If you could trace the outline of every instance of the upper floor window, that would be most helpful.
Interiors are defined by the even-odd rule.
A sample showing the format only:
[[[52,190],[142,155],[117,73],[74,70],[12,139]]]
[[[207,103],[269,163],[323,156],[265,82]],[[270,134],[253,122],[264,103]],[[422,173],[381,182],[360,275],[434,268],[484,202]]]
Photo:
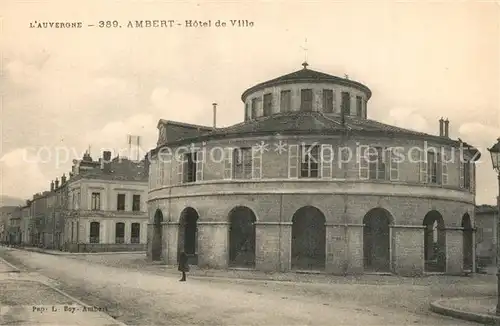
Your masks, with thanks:
[[[356,99],[356,116],[358,117],[362,117],[362,105],[363,101],[361,96],[357,96]]]
[[[301,92],[301,111],[312,111],[313,96],[312,89],[302,89]]]
[[[125,239],[125,224],[122,222],[117,222],[115,226],[115,243],[118,244],[123,244]]]
[[[100,210],[101,208],[100,197],[100,193],[94,192],[92,192],[91,197],[91,210]]]
[[[328,113],[332,113],[333,111],[333,90],[324,89],[323,92],[323,112]]]
[[[139,195],[133,195],[132,206],[132,211],[140,211],[141,207],[141,196]]]
[[[235,179],[252,179],[252,148],[238,148],[234,150],[234,157],[233,159],[234,163],[233,170],[234,168],[233,175]]]
[[[369,179],[374,180],[386,180],[386,164],[385,151],[383,147],[371,147],[369,153]]]
[[[471,165],[470,161],[467,161],[462,163],[463,165],[463,180],[464,188],[466,189],[470,189],[471,187]]]
[[[439,153],[436,153],[432,151],[429,151],[427,157],[427,163],[428,183],[435,184],[440,184],[441,182],[441,178],[440,174],[441,170],[440,165],[440,157]]]
[[[272,93],[269,93],[264,95],[263,111],[263,115],[266,116],[268,116],[272,114],[272,105],[273,97]]]
[[[196,165],[197,153],[186,153],[185,155],[184,153],[183,170],[183,181],[184,183],[195,182],[196,180]]]
[[[291,91],[289,90],[283,90],[285,91],[281,91],[280,107],[280,111],[283,112],[287,112],[291,111]]]
[[[319,178],[319,165],[320,153],[318,145],[306,145],[300,147],[301,151],[300,152],[300,178]]]
[[[117,197],[117,210],[120,211],[124,211],[125,209],[125,194],[118,194]]]
[[[342,112],[346,115],[350,115],[350,96],[349,92],[342,92],[341,95],[341,108]]]

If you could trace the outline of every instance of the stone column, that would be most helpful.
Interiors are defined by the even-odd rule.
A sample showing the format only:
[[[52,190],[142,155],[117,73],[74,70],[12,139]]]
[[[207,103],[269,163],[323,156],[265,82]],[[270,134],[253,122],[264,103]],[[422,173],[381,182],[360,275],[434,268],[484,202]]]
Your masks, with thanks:
[[[179,223],[177,222],[162,222],[162,253],[163,261],[168,265],[176,265],[178,261],[177,252],[178,235]]]
[[[255,222],[256,232],[256,269],[264,271],[278,271],[285,272],[290,270],[291,235],[291,222]]]
[[[463,227],[445,227],[446,241],[446,274],[462,274],[463,270]]]
[[[423,275],[425,266],[424,253],[424,232],[427,226],[401,225],[391,225],[392,241],[392,267],[394,273],[404,276],[418,276]]]
[[[198,267],[221,268],[227,268],[228,264],[229,232],[229,222],[209,221],[198,221]]]

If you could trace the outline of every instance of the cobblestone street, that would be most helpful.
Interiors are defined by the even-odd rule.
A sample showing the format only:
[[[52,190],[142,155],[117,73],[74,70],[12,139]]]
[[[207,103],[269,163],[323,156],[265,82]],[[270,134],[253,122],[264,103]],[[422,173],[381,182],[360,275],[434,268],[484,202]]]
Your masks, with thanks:
[[[490,276],[466,277],[430,277],[414,279],[368,275],[358,278],[349,278],[318,275],[299,275],[285,274],[272,276],[266,275],[269,279],[253,280],[235,278],[235,272],[214,271],[208,276],[200,276],[209,273],[195,270],[185,283],[178,283],[178,273],[171,268],[147,264],[144,258],[137,254],[60,256],[13,250],[2,249],[1,255],[15,264],[22,264],[24,268],[36,271],[54,279],[60,288],[89,304],[108,309],[109,313],[122,322],[133,325],[142,324],[169,325],[193,324],[216,325],[352,325],[477,325],[431,313],[428,309],[429,302],[442,296],[471,296],[495,291],[494,280]],[[254,278],[264,278],[263,274],[256,273]],[[272,281],[278,276],[287,281]],[[242,277],[251,278],[250,272]]]

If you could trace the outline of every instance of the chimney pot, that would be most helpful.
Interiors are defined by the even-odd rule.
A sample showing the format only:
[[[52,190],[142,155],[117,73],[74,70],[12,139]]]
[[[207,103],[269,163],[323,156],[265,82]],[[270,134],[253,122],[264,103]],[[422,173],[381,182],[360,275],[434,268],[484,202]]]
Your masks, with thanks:
[[[54,191],[54,181],[51,181],[50,188],[51,191]]]
[[[442,136],[440,137],[444,136],[444,120],[441,116],[441,119],[439,119],[439,136]]]
[[[66,177],[64,173],[63,176],[61,178],[61,185],[64,185],[66,182]]]
[[[449,137],[449,121],[447,118],[444,122],[444,135],[445,137]]]
[[[56,178],[55,183],[55,189],[58,189],[59,187],[59,182],[58,178]]]

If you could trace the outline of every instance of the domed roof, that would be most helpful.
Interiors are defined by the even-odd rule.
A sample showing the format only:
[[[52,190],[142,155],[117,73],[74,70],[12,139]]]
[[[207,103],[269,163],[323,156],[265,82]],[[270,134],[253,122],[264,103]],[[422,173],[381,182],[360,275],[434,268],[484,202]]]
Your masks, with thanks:
[[[371,97],[371,90],[366,86],[358,82],[344,78],[339,77],[306,68],[309,64],[303,63],[304,68],[300,70],[263,82],[256,85],[248,89],[242,94],[241,99],[245,102],[246,97],[250,94],[261,89],[278,85],[304,82],[305,83],[320,83],[325,82],[354,87],[366,92],[368,99]]]

